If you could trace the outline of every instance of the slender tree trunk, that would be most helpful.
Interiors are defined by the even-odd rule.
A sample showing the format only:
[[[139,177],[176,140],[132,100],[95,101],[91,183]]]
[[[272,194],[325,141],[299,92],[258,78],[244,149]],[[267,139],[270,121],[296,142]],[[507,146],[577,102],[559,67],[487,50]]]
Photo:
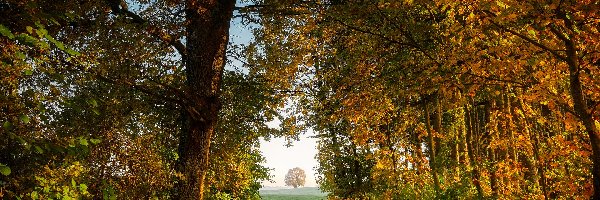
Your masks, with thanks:
[[[415,147],[414,150],[413,156],[414,160],[414,164],[416,165],[416,172],[419,176],[421,173],[422,168],[423,170],[423,164],[422,162],[424,157],[422,149],[422,144],[423,142],[420,135],[419,131],[414,131],[414,134],[412,134],[412,138]]]
[[[472,166],[472,181],[476,188],[478,193],[478,198],[481,199],[484,197],[483,192],[480,181],[478,165],[478,161],[476,159],[473,146],[473,134],[474,130],[473,129],[474,125],[473,124],[475,120],[474,120],[470,110],[469,111],[468,106],[465,105],[464,111],[465,111],[466,142],[468,157]]]
[[[179,149],[180,157],[179,170],[183,174],[178,184],[178,199],[203,199],[204,184],[205,176],[208,167],[210,140],[215,128],[220,107],[219,99],[222,74],[225,64],[225,52],[228,42],[229,26],[236,0],[186,0],[187,33],[186,45],[187,56],[185,61],[187,82],[185,112],[185,121],[181,135]]]
[[[497,166],[497,152],[496,148],[489,148],[488,146],[488,157],[490,161],[491,166],[489,170],[490,170],[490,185],[492,192],[492,198],[498,198],[498,187]],[[488,102],[490,103],[485,105],[486,119],[485,118],[486,124],[489,124],[491,121],[492,108],[496,108],[496,102],[495,100],[491,100]],[[490,143],[495,141],[495,140],[499,139],[497,131],[493,131],[493,132],[487,128],[486,133]],[[494,126],[497,126],[497,123],[495,123]]]
[[[536,165],[537,159],[534,154],[529,154],[529,156],[527,152],[522,152],[518,155],[520,160],[527,169],[525,172],[524,176],[526,180],[530,180],[528,182],[534,186],[539,186],[538,182],[538,169]],[[529,141],[534,141],[533,131],[531,130],[532,126],[529,122],[529,118],[524,115],[518,116],[520,115],[515,115],[515,119],[517,119],[518,123],[518,130],[523,130],[525,135],[531,140]],[[525,113],[525,104],[522,98],[518,98],[515,102],[516,104],[515,109],[518,109]],[[537,151],[536,146],[532,144],[536,142],[532,142],[531,148],[533,152]],[[522,188],[528,188],[527,183],[523,183]],[[521,93],[520,88],[515,91],[517,93]],[[522,94],[516,94],[518,96]],[[533,155],[535,157],[530,157]]]
[[[429,162],[434,182],[434,187],[436,191],[436,192],[440,192],[440,185],[438,176],[437,172],[436,161],[435,162],[436,156],[436,146],[434,142],[434,138],[430,120],[430,111],[429,106],[426,102],[425,107],[425,112],[426,128],[428,133],[429,153]]]
[[[534,137],[534,155],[539,173],[540,173],[540,177],[538,180],[540,185],[542,189],[542,192],[544,196],[544,199],[548,200],[548,191],[546,183],[545,169],[544,165],[546,163],[542,163],[540,158],[539,151],[539,144],[540,146],[539,135],[538,137],[537,134]]]
[[[547,133],[551,132],[549,127],[545,125],[541,125],[537,122],[534,127],[535,127],[535,133],[531,136],[535,137],[533,139],[534,151],[533,151],[536,162],[537,167],[540,174],[539,183],[542,188],[542,191],[544,195],[544,199],[549,199],[547,182],[545,172],[545,167],[546,163],[541,161],[540,152],[540,146],[541,144],[540,137],[546,138],[547,136],[542,133]],[[550,117],[550,111],[544,106],[540,104],[541,117],[546,118]]]
[[[392,135],[389,129],[386,129],[386,131],[384,133],[386,137],[385,142],[391,154],[392,164],[393,165],[392,168],[394,175],[396,175],[398,166],[398,161],[399,161],[396,154],[400,153],[398,152],[397,152],[391,139]]]
[[[443,135],[442,126],[442,112],[440,100],[441,96],[441,94],[437,94],[434,101],[435,112],[432,125],[436,135],[434,135],[435,149],[436,155],[440,153],[442,148],[442,143],[441,136]]]

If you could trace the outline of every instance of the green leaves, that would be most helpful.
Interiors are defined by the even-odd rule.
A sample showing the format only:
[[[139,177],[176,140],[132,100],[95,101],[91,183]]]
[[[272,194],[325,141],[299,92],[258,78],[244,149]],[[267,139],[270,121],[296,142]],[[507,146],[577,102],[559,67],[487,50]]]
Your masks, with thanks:
[[[95,145],[100,143],[102,141],[99,139],[90,139],[90,142]]]
[[[12,123],[8,121],[5,121],[3,124],[3,128],[6,130],[10,130],[8,129],[12,128]]]
[[[117,198],[116,192],[114,188],[113,187],[109,185],[108,187],[102,190],[103,198],[105,200],[116,200]]]
[[[7,176],[11,174],[11,169],[7,166],[4,164],[0,163],[0,174],[5,175],[3,176]]]
[[[35,46],[39,46],[39,40],[36,38],[31,36],[31,35],[23,33],[20,34],[16,36],[16,38],[19,41],[25,44],[26,45],[34,47]]]
[[[9,38],[10,39],[14,39],[15,37],[8,28],[1,24],[0,25],[0,34],[4,36]]]
[[[36,22],[37,29],[30,26],[26,26],[27,33],[21,33],[16,36],[6,27],[0,23],[0,34],[11,39],[15,39],[19,41],[26,45],[34,47],[38,47],[42,49],[49,49],[50,45],[45,41],[40,39],[45,39],[55,46],[55,47],[71,56],[78,56],[82,54],[70,48],[66,48],[64,44],[56,39],[50,35],[43,25],[38,22]],[[18,56],[19,59],[24,59],[24,56]],[[38,38],[31,36],[35,34]],[[23,54],[19,52],[21,55],[25,55]]]
[[[18,118],[22,121],[21,122],[25,123],[23,124],[28,124],[30,121],[30,119],[27,115],[23,114]]]
[[[21,60],[25,60],[27,57],[23,52],[19,51],[15,52],[15,57]]]
[[[65,48],[63,43],[56,40],[51,36],[46,34],[47,35],[43,35],[45,36],[43,37],[47,39],[59,49],[63,51],[65,51]]]
[[[79,144],[84,146],[88,146],[89,145],[87,139],[83,138],[80,138],[79,140]]]
[[[44,152],[44,150],[39,146],[35,145],[34,147],[34,151],[35,149],[36,153],[41,154],[45,153]]]
[[[70,49],[66,49],[65,52],[70,55],[73,56],[79,56],[82,54],[74,50]]]
[[[29,34],[33,34],[33,28],[31,26],[27,26],[26,29]]]

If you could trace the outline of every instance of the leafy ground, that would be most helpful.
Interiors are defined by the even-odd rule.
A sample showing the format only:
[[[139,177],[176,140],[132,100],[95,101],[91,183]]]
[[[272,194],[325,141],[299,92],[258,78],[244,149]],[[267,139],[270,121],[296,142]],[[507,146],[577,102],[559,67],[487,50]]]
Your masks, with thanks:
[[[262,199],[269,200],[309,200],[326,199],[327,194],[322,192],[316,187],[303,187],[305,188],[285,189],[279,189],[261,190],[260,192]]]

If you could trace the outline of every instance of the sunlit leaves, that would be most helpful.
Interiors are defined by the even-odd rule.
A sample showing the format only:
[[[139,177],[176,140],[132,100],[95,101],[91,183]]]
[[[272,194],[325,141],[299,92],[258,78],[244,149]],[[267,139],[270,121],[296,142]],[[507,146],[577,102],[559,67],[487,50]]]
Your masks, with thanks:
[[[517,196],[532,198],[569,196],[580,195],[583,199],[590,195],[590,182],[581,181],[590,177],[590,147],[586,145],[582,119],[572,112],[575,105],[570,85],[573,73],[565,59],[568,40],[575,43],[581,64],[579,73],[585,97],[597,100],[598,83],[593,77],[598,77],[598,70],[594,67],[598,59],[597,52],[588,46],[596,46],[598,37],[596,14],[598,6],[590,2],[484,0],[466,3],[452,1],[358,2],[328,5],[313,5],[313,14],[294,16],[286,20],[276,17],[270,18],[259,37],[267,48],[263,51],[256,50],[266,60],[256,60],[258,73],[284,74],[283,79],[276,75],[272,79],[289,83],[291,78],[303,76],[301,68],[308,68],[309,79],[296,78],[297,87],[309,92],[307,98],[311,126],[322,134],[320,166],[324,188],[335,193],[344,186],[336,185],[335,173],[341,171],[331,161],[341,147],[350,148],[357,146],[371,153],[367,157],[376,163],[372,173],[382,188],[392,188],[384,192],[373,190],[372,194],[388,198],[396,193],[423,199],[427,195],[445,197],[458,191],[457,195],[473,198],[477,197],[510,198]],[[418,190],[410,194],[397,190],[403,187],[387,181],[401,179],[425,188],[433,185],[432,175],[441,173],[442,191]],[[428,166],[423,164],[433,160],[429,145],[437,145],[435,161]],[[554,165],[552,159],[568,164],[549,169],[548,165]],[[394,172],[399,167],[410,170],[414,174]],[[268,61],[290,60],[284,66]],[[311,48],[302,46],[316,40],[318,45]],[[293,33],[305,35],[288,38],[283,33]],[[348,136],[348,141],[334,145],[335,141]],[[292,62],[305,59],[308,53],[311,62]],[[563,136],[571,139],[553,142]],[[572,154],[564,153],[567,145]],[[402,160],[401,164],[394,164],[393,160]],[[439,115],[442,126],[435,121]],[[575,172],[571,168],[587,169]],[[584,188],[578,192],[571,188]]]
[[[4,36],[9,38],[10,39],[14,39],[15,36],[13,34],[8,28],[3,25],[0,24],[0,34],[2,34]]]
[[[11,170],[10,167],[0,163],[0,174],[5,175],[3,176],[7,176],[11,174]]]

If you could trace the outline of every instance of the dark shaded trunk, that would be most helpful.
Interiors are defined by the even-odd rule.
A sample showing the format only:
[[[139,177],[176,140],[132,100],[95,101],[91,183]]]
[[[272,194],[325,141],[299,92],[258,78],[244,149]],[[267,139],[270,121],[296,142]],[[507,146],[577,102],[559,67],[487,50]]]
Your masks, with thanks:
[[[571,42],[566,42],[567,50],[567,62],[569,66],[569,75],[570,91],[573,101],[573,105],[575,113],[582,122],[589,137],[592,149],[591,159],[593,163],[592,175],[593,175],[594,194],[592,199],[600,199],[600,135],[594,121],[593,116],[589,109],[582,90],[582,85],[579,74],[580,70],[578,59],[575,48],[575,45]]]
[[[392,169],[395,175],[396,174],[398,166],[398,162],[397,155],[395,154],[400,153],[396,151],[394,143],[392,141],[392,135],[389,129],[388,129],[384,132],[385,136],[385,145],[383,146],[387,146],[391,154],[392,168]]]
[[[496,148],[488,148],[488,157],[491,165],[490,172],[490,185],[492,192],[492,198],[498,198],[498,187],[497,166],[497,153]],[[496,107],[496,101],[490,100],[488,104],[486,104],[484,108],[486,113],[486,117],[485,118],[486,124],[489,124],[491,120],[492,108]],[[488,144],[491,143],[500,138],[497,132],[486,129],[486,137],[489,139]],[[494,126],[498,126],[495,123]]]
[[[544,197],[544,199],[548,199],[548,192],[547,181],[546,179],[544,163],[542,163],[540,158],[539,151],[540,142],[539,139],[539,135],[538,137],[536,133],[536,136],[534,136],[534,157],[536,161],[538,170],[540,174],[540,178],[538,179],[540,186],[541,186]]]
[[[592,173],[593,177],[594,193],[592,199],[600,199],[600,134],[593,118],[593,116],[585,99],[580,76],[580,71],[581,69],[578,52],[577,45],[575,41],[574,31],[574,22],[569,18],[565,12],[559,11],[555,14],[564,21],[565,26],[569,31],[566,35],[557,29],[552,29],[553,33],[564,43],[566,55],[563,59],[567,63],[569,71],[569,86],[570,96],[572,97],[573,105],[573,109],[575,113],[584,126],[589,138],[592,149],[591,159],[593,163]]]
[[[443,113],[441,107],[440,99],[442,94],[438,94],[434,101],[435,112],[432,125],[436,135],[434,135],[435,149],[436,155],[438,155],[442,148],[442,141],[441,139],[443,135],[442,124],[442,119]]]
[[[222,73],[225,65],[225,52],[228,42],[229,26],[235,4],[235,0],[186,0],[186,9],[187,27],[186,50],[187,54],[185,62],[187,83],[186,94],[186,101],[184,115],[185,120],[180,137],[179,152],[180,156],[179,171],[183,174],[178,183],[177,199],[203,199],[204,184],[205,176],[208,167],[210,140],[215,128],[220,107],[219,99]]]

